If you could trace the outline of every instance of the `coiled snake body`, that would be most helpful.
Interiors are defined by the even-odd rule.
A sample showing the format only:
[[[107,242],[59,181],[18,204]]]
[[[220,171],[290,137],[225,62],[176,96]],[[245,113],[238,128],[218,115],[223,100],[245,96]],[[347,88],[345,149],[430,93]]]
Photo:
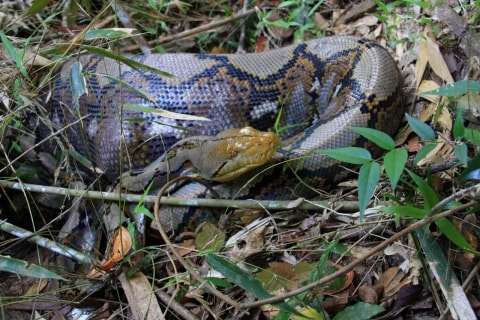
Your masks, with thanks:
[[[121,171],[145,167],[162,155],[176,142],[187,137],[214,136],[227,129],[249,126],[266,132],[274,127],[285,128],[280,134],[281,146],[278,150],[283,159],[303,158],[292,165],[305,183],[317,187],[336,182],[342,177],[336,161],[314,152],[314,150],[351,146],[368,146],[365,140],[348,128],[353,126],[372,127],[393,135],[404,113],[401,76],[395,63],[387,51],[375,42],[350,36],[335,36],[261,53],[221,55],[187,54],[155,54],[133,58],[144,64],[172,74],[174,77],[164,77],[145,69],[135,69],[111,59],[92,55],[82,55],[63,66],[55,83],[50,107],[53,124],[60,128],[81,119],[78,123],[67,130],[69,140],[79,152],[92,160],[111,180],[116,179]],[[83,66],[88,92],[79,98],[80,109],[76,110],[69,79],[72,64],[77,61]],[[122,108],[126,103],[208,118],[212,121],[195,121],[165,117],[160,114]],[[268,189],[284,187],[288,180],[276,176],[268,179]],[[130,179],[131,189],[142,189],[147,181],[137,181],[134,174]],[[205,157],[205,154],[193,152],[193,157]],[[295,186],[289,183],[289,191]]]

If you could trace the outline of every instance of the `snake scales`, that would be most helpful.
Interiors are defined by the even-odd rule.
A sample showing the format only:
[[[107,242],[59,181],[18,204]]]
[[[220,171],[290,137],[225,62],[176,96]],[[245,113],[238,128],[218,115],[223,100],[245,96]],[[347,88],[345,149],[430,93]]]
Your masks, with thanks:
[[[143,69],[135,69],[111,59],[92,55],[83,55],[64,64],[55,82],[50,107],[52,122],[57,129],[78,121],[66,130],[69,140],[77,150],[91,160],[113,181],[122,171],[145,167],[162,155],[176,142],[187,137],[213,136],[227,129],[248,126],[264,131],[272,130],[277,120],[277,126],[286,129],[280,133],[281,146],[278,151],[282,159],[305,158],[292,165],[299,168],[295,173],[307,184],[316,188],[337,182],[343,175],[339,170],[337,161],[313,152],[313,150],[351,146],[372,146],[348,128],[352,126],[372,127],[393,135],[397,129],[404,112],[401,76],[395,63],[387,51],[375,42],[350,36],[335,36],[261,53],[221,55],[189,54],[155,54],[132,58],[147,65],[175,75],[171,79]],[[78,111],[75,106],[70,81],[70,70],[76,60],[82,64],[88,93],[80,97]],[[164,117],[160,114],[143,112],[121,107],[125,104],[134,104],[208,118],[212,121],[194,121]],[[270,196],[285,195],[286,185],[290,193],[295,185],[282,174],[263,180]],[[296,194],[304,195],[309,188],[295,189]],[[192,157],[206,157],[203,153],[194,152]],[[145,180],[132,189],[144,187]],[[245,196],[254,197],[248,188]]]

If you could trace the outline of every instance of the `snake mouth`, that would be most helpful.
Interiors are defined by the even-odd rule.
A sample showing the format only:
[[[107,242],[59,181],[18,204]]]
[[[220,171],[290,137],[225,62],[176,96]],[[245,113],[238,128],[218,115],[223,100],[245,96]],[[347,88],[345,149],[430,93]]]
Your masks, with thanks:
[[[250,127],[246,127],[241,129],[233,129],[225,131],[226,138],[221,141],[215,150],[215,155],[223,160],[218,163],[216,171],[207,179],[219,182],[226,182],[231,181],[252,170],[270,161],[275,153],[279,145],[279,138],[274,132],[264,132],[256,130]]]

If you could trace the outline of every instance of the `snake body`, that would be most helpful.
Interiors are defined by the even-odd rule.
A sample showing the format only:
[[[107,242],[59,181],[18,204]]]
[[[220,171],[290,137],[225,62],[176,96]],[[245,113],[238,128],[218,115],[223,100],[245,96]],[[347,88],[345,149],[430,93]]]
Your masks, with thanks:
[[[281,145],[278,151],[282,159],[301,159],[292,165],[305,183],[318,187],[334,183],[342,178],[337,161],[314,152],[314,150],[352,146],[371,147],[367,141],[352,131],[350,127],[370,127],[392,134],[397,130],[404,112],[401,75],[394,61],[386,50],[375,42],[351,36],[334,36],[260,53],[214,55],[204,54],[155,54],[131,58],[146,65],[170,73],[174,77],[166,77],[145,69],[136,69],[112,59],[89,54],[80,56],[63,65],[55,82],[50,106],[52,122],[58,129],[74,123],[67,131],[69,140],[78,151],[91,160],[113,181],[121,172],[147,167],[182,139],[199,136],[214,136],[227,129],[249,126],[262,131],[272,130],[275,125],[284,129],[280,134]],[[76,109],[70,79],[73,62],[81,62],[88,92],[80,97]],[[191,115],[206,117],[211,121],[195,121],[125,108],[126,103]],[[286,181],[269,184],[269,188],[285,187]],[[192,152],[192,157],[204,157],[204,154]]]

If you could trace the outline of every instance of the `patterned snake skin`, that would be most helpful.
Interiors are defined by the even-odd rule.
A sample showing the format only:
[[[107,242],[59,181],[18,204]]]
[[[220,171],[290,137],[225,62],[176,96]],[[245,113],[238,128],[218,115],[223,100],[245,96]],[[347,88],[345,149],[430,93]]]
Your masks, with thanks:
[[[304,182],[316,188],[335,183],[343,177],[336,160],[311,152],[317,149],[326,149],[350,146],[373,147],[348,128],[352,126],[372,127],[393,135],[397,129],[404,113],[402,79],[397,66],[387,51],[375,42],[350,36],[335,36],[261,53],[220,55],[190,54],[155,54],[133,58],[142,63],[169,73],[175,77],[164,77],[147,70],[135,69],[111,59],[92,55],[83,55],[64,64],[54,85],[52,100],[50,104],[53,125],[59,129],[82,118],[82,120],[67,130],[69,140],[81,154],[92,160],[113,181],[125,170],[145,167],[160,156],[180,139],[197,135],[213,136],[226,129],[250,126],[263,131],[272,130],[277,120],[279,128],[287,128],[280,133],[281,147],[277,150],[283,159],[305,158],[292,164]],[[75,109],[70,82],[71,64],[77,61],[82,64],[88,92],[79,99],[80,110]],[[193,121],[168,118],[160,115],[121,108],[125,104],[136,104],[191,115],[206,117],[212,121]],[[268,188],[283,188],[288,181],[276,175],[277,183],[270,176]],[[305,193],[299,188],[297,194]]]

